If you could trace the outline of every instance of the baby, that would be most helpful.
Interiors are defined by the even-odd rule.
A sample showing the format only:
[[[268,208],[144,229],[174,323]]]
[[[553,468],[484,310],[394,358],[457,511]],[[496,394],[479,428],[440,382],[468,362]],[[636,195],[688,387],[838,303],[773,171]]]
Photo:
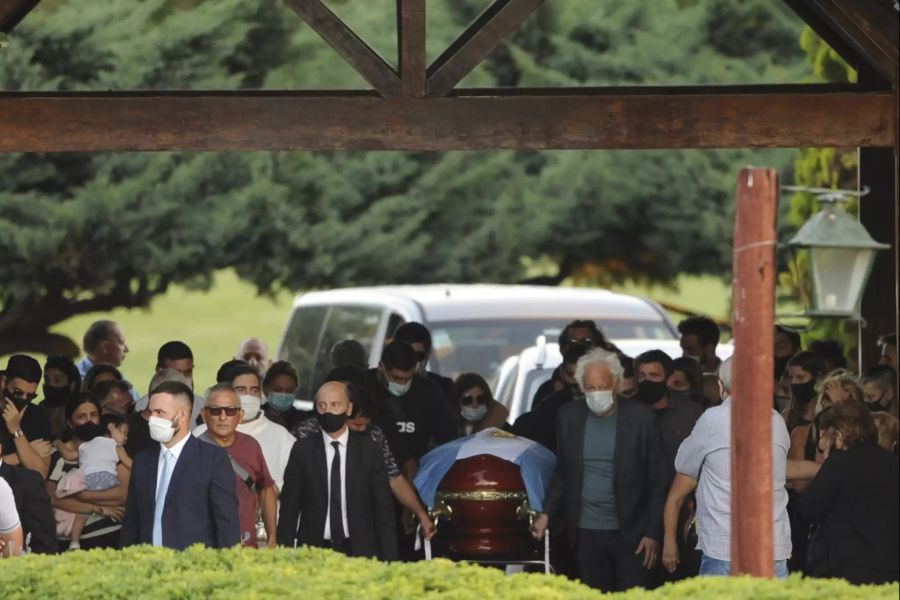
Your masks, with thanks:
[[[128,436],[128,425],[124,418],[118,415],[109,414],[101,416],[101,422],[90,439],[82,439],[78,448],[79,468],[64,474],[58,484],[56,492],[58,497],[65,497],[84,490],[101,491],[112,488],[120,484],[117,474],[117,468],[119,461],[131,469],[131,460],[123,448]],[[80,539],[89,515],[71,513],[56,509],[57,531],[59,535],[69,535],[70,539],[69,549],[80,549]]]

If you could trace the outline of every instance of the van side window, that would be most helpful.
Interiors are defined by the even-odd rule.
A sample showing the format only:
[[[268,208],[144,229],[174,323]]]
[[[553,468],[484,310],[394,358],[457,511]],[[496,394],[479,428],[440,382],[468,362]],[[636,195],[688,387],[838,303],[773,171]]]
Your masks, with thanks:
[[[293,364],[298,371],[300,379],[300,387],[296,395],[303,399],[311,399],[315,390],[311,390],[312,373],[322,328],[328,312],[328,306],[303,306],[294,311],[288,326],[281,352],[280,359],[287,360]]]
[[[399,326],[405,322],[404,318],[399,315],[395,313],[392,313],[389,318],[385,334],[385,340],[392,338],[394,332]]]
[[[378,329],[383,309],[382,307],[362,306],[343,306],[337,305],[331,307],[330,312],[319,343],[311,380],[313,394],[323,382],[328,373],[335,365],[331,364],[330,353],[333,346],[338,342],[345,339],[354,339],[360,342],[365,348],[367,353],[371,350],[373,339]]]

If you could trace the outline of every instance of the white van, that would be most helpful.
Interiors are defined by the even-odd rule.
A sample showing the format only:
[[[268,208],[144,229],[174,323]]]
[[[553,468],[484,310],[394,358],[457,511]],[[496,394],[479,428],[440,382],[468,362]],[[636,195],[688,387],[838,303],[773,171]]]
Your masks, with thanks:
[[[301,294],[295,299],[293,310],[282,337],[278,354],[280,359],[289,361],[297,367],[301,380],[298,398],[310,399],[331,368],[330,351],[334,344],[345,339],[359,340],[368,352],[370,366],[377,366],[385,339],[401,324],[408,321],[417,321],[426,325],[432,333],[433,345],[430,368],[451,378],[463,372],[478,372],[490,382],[495,382],[500,367],[507,358],[518,355],[540,335],[554,341],[567,323],[577,319],[593,319],[611,340],[649,340],[670,341],[678,339],[677,329],[658,305],[646,299],[597,289],[477,284],[473,285],[434,285],[349,288]]]

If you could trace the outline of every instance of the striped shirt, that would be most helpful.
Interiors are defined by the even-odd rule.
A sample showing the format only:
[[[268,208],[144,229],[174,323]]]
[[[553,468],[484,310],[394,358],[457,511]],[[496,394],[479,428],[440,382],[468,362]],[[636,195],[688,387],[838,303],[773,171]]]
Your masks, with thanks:
[[[80,539],[85,540],[100,537],[117,531],[121,529],[121,524],[109,517],[92,514],[88,516],[82,535]],[[53,482],[58,483],[62,475],[78,468],[79,464],[77,461],[71,461],[67,460],[56,450],[51,456],[51,461],[49,474],[47,480]]]

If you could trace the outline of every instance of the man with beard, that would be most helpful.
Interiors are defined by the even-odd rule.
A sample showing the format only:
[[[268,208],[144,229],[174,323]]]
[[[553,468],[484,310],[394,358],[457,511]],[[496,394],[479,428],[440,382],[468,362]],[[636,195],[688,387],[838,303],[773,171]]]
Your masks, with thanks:
[[[37,396],[36,392],[42,376],[42,371],[38,361],[25,355],[18,354],[10,357],[5,371],[0,374],[0,406],[3,418],[0,422],[0,443],[3,449],[3,460],[9,464],[18,465],[38,471],[45,478],[49,471],[50,446],[45,442],[51,438],[50,423],[45,413],[32,403]]]
[[[692,316],[678,323],[678,330],[681,335],[680,343],[684,356],[693,358],[699,362],[704,373],[715,373],[722,361],[716,356],[716,350],[720,337],[719,327],[713,320],[705,316]]]

